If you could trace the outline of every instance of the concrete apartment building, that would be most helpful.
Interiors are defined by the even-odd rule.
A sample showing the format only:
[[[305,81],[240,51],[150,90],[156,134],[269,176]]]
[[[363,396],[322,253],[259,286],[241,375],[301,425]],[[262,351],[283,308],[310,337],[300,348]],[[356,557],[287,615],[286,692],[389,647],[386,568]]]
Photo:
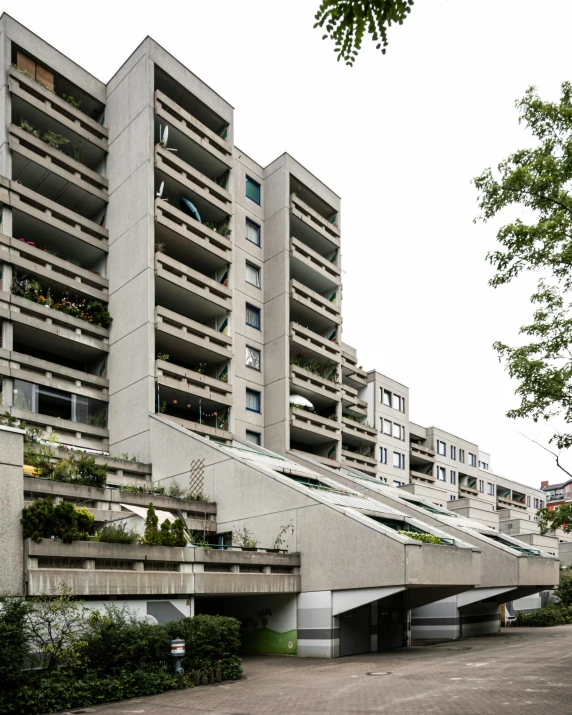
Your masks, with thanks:
[[[95,607],[114,597],[157,619],[216,610],[252,620],[262,608],[273,611],[270,628],[302,655],[332,656],[409,643],[412,611],[477,588],[483,580],[482,560],[498,553],[482,547],[474,525],[451,536],[442,524],[388,503],[343,478],[349,474],[400,488],[405,497],[423,499],[494,528],[499,508],[532,523],[539,492],[494,475],[478,446],[433,427],[424,428],[409,421],[409,388],[359,364],[356,350],[342,342],[340,197],[286,153],[264,168],[234,145],[233,108],[154,41],[147,37],[105,85],[5,14],[0,19],[2,85],[0,179],[0,289],[2,409],[59,445],[58,459],[70,448],[90,450],[107,466],[109,489],[97,490],[23,476],[21,432],[6,427],[1,430],[0,475],[9,488],[0,491],[2,506],[10,515],[0,530],[0,551],[12,561],[1,586],[32,595],[66,580]],[[175,480],[187,488],[198,480],[210,503],[161,502],[162,519],[182,513],[189,531],[201,531],[222,548],[169,550],[82,542],[69,547],[55,541],[22,544],[18,510],[42,495],[86,504],[100,525],[121,517],[138,523],[147,500],[120,487]],[[552,552],[525,548],[510,555],[528,560],[527,589],[537,592],[556,584],[558,564]],[[266,548],[250,553],[231,547],[234,533],[246,526]],[[285,554],[268,547],[285,526],[289,534]],[[439,536],[440,546],[406,536],[410,532]],[[508,588],[487,575],[486,588]]]

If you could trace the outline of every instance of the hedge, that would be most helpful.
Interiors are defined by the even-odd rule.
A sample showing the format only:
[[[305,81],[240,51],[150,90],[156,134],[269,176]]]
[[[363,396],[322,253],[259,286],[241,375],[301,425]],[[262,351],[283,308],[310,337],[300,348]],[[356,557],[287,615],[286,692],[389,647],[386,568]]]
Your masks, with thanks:
[[[537,627],[545,627],[568,624],[572,624],[572,606],[564,606],[560,604],[550,604],[536,611],[527,614],[517,613],[514,625],[518,626]]]
[[[199,615],[159,625],[152,625],[137,620],[134,614],[127,609],[111,605],[103,612],[87,609],[66,590],[57,596],[27,601],[19,598],[3,599],[0,604],[0,712],[9,715],[37,715],[134,697],[156,694],[178,686],[169,644],[173,638],[184,638],[186,646],[184,686],[189,687],[199,678],[219,669],[223,680],[239,679],[242,674],[241,660],[237,653],[240,647],[240,623],[235,619],[222,616]],[[40,643],[46,624],[51,624],[53,639]]]

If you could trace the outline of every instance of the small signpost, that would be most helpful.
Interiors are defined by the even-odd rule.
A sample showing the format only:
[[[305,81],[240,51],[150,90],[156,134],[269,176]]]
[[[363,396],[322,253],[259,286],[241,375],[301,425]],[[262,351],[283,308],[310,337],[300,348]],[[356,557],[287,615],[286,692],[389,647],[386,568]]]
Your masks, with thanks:
[[[184,685],[183,681],[184,669],[182,666],[182,659],[185,655],[185,641],[181,639],[173,639],[171,642],[171,655],[174,659],[175,673],[178,678],[178,685],[179,689],[183,689]]]

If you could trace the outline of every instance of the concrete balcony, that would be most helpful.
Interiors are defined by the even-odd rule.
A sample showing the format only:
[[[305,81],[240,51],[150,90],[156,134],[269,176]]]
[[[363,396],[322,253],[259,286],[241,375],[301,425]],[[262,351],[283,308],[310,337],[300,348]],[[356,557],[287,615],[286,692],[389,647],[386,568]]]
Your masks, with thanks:
[[[291,392],[300,394],[305,397],[314,402],[315,406],[320,406],[325,402],[338,401],[340,398],[340,385],[317,375],[316,374],[297,365],[291,364],[290,369]]]
[[[217,441],[228,441],[232,440],[232,433],[228,430],[219,429],[219,428],[188,420],[168,414],[163,414],[162,416],[174,423],[184,428],[197,433],[207,438],[213,439]]]
[[[336,225],[331,223],[293,193],[290,202],[291,234],[300,239],[308,246],[321,255],[326,255],[340,247],[340,231]]]
[[[342,449],[341,452],[342,460],[342,465],[350,468],[354,468],[374,476],[377,474],[377,462],[375,458]]]
[[[362,368],[358,367],[356,358],[346,351],[342,351],[341,355],[342,361],[342,372],[344,383],[346,381],[355,387],[356,386],[359,388],[367,386],[367,373]]]
[[[27,425],[41,429],[43,439],[48,440],[51,434],[55,433],[58,442],[65,445],[97,450],[107,451],[109,447],[109,432],[106,428],[96,427],[82,423],[18,409],[13,406],[6,409],[13,417],[25,421]]]
[[[435,461],[435,450],[430,447],[427,447],[419,443],[411,442],[410,445],[410,453],[411,457],[414,457],[424,461],[433,462]]]
[[[77,370],[62,366],[52,362],[36,358],[18,352],[0,350],[0,374],[14,379],[18,379],[69,392],[102,401],[108,401],[108,393],[109,381],[104,378]]]
[[[182,192],[187,192],[203,218],[216,223],[229,218],[233,212],[232,196],[228,191],[172,153],[158,145],[155,148],[155,166],[160,175],[160,179],[165,181],[165,198],[178,199]]]
[[[521,511],[526,511],[526,504],[515,500],[509,497],[502,497],[497,495],[497,509],[515,509]]]
[[[459,485],[459,498],[467,497],[465,498],[478,497],[479,495],[478,489],[463,485]]]
[[[0,318],[12,321],[18,341],[56,354],[63,353],[81,362],[87,362],[109,351],[109,330],[44,306],[34,302],[8,293],[0,292]]]
[[[156,240],[163,240],[168,246],[168,254],[189,264],[201,265],[210,270],[230,265],[232,261],[232,244],[231,240],[221,235],[165,201],[157,199],[155,203]]]
[[[70,544],[48,539],[37,544],[30,540],[25,541],[27,596],[56,593],[63,581],[77,596],[164,595],[176,593],[209,595],[238,594],[296,593],[300,591],[300,555],[262,552],[246,552],[236,549],[212,549],[130,545],[79,541]]]
[[[332,440],[338,440],[341,435],[340,423],[331,419],[322,417],[311,412],[292,406],[290,411],[291,417],[291,436],[297,440],[309,444],[317,444]]]
[[[104,302],[108,302],[108,280],[91,271],[82,268],[62,258],[53,255],[36,247],[14,238],[0,234],[0,261],[18,267],[20,271],[28,275],[32,274],[38,278],[41,283],[62,292],[76,293],[85,297],[90,297]]]
[[[436,484],[435,478],[433,474],[428,474],[412,469],[410,471],[410,477],[412,482],[420,483],[425,484]]]
[[[225,382],[199,373],[195,371],[186,369],[164,360],[156,360],[156,374],[160,384],[178,391],[194,395],[211,402],[228,406],[232,406],[232,386]]]
[[[341,350],[339,344],[328,339],[320,335],[314,331],[296,322],[290,322],[290,338],[293,343],[307,351],[312,358],[320,359],[325,358],[331,361],[339,362],[341,358]]]
[[[176,355],[188,360],[191,355],[199,361],[213,361],[224,359],[230,360],[233,354],[231,337],[161,306],[157,306],[155,310],[156,332],[158,340],[165,351],[172,355]]]
[[[360,443],[377,444],[377,433],[375,429],[359,422],[349,419],[348,417],[342,416],[342,433],[344,441],[346,441],[351,444],[358,442]]]
[[[359,398],[357,389],[349,385],[342,384],[342,400],[343,406],[355,414],[366,418],[368,413],[367,408],[367,403]]]
[[[18,98],[28,105],[71,132],[104,152],[108,152],[108,129],[69,103],[13,67],[10,66],[8,83],[10,92],[13,98]]]
[[[176,309],[190,317],[198,317],[205,320],[211,320],[220,315],[228,313],[232,310],[232,293],[231,289],[163,253],[156,252],[155,257],[156,289],[156,300],[158,304],[170,309]]]
[[[228,142],[223,139],[161,91],[155,90],[155,110],[158,118],[163,120],[182,134],[228,169],[232,169],[232,149]]]
[[[318,293],[308,288],[298,281],[294,280],[290,280],[290,309],[291,317],[295,322],[312,325],[313,329],[327,331],[325,330],[334,329],[342,323],[341,308]]]
[[[341,270],[336,264],[331,262],[293,236],[290,240],[290,276],[318,292],[322,293],[339,289],[341,282]]]
[[[9,192],[6,188],[0,189],[0,200],[7,205],[11,206],[13,211],[13,235],[26,237],[30,240],[36,240],[41,237],[48,241],[60,253],[89,262],[97,261],[108,252],[108,231],[100,225],[22,185],[12,181],[9,184]]]
[[[28,188],[57,203],[86,217],[90,218],[105,207],[108,201],[107,180],[98,173],[15,125],[10,125],[9,146],[12,153],[12,179],[19,182]]]

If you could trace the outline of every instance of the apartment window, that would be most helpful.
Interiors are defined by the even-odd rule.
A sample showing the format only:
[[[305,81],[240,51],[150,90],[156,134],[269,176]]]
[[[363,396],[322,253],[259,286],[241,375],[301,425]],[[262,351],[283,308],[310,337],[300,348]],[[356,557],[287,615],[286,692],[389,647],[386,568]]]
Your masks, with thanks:
[[[457,474],[455,470],[450,470],[450,482],[452,485],[456,485],[457,483]]]
[[[478,489],[480,493],[484,493],[484,480],[478,480]]]
[[[386,435],[391,436],[392,432],[392,424],[391,420],[383,419],[383,433]]]
[[[245,278],[248,283],[258,288],[261,286],[260,279],[260,268],[249,262],[246,262],[246,273]]]
[[[246,303],[246,324],[259,330],[261,326],[260,322],[261,323],[260,319],[261,313],[260,309],[256,307]]]
[[[436,442],[436,448],[437,454],[441,455],[442,456],[446,456],[446,444],[444,441],[438,440]]]
[[[247,388],[246,391],[246,410],[252,411],[260,413],[261,411],[261,393],[257,391]]]
[[[393,487],[399,488],[400,487],[405,483],[397,480],[393,480]]]
[[[539,500],[539,508],[544,508],[544,502],[543,500]]]
[[[436,478],[437,480],[445,482],[446,480],[446,469],[443,467],[438,467],[440,466],[436,467]]]
[[[13,383],[13,406],[17,409],[98,427],[105,428],[107,424],[107,403],[84,396],[70,393],[57,389],[21,380],[15,379]]]
[[[393,407],[397,410],[401,412],[405,412],[405,399],[400,396],[396,394],[393,394]]]
[[[450,495],[449,498],[449,500],[455,500],[456,498],[456,496],[454,495]]]
[[[474,467],[476,466],[476,455],[472,453],[469,452],[468,457],[469,457],[469,461],[468,462],[469,466]]]
[[[487,483],[487,494],[490,496],[494,496],[494,484],[490,483]]]
[[[387,449],[383,447],[380,447],[380,463],[386,465],[387,463]]]
[[[463,449],[459,449],[459,461],[462,463],[466,462],[465,461],[465,450]]]
[[[261,187],[259,183],[255,181],[251,178],[247,176],[246,179],[246,196],[260,206],[261,200]]]
[[[260,371],[261,367],[261,351],[251,347],[246,346],[246,366],[254,369]]]
[[[401,426],[401,425],[397,423],[393,423],[393,437],[403,441],[404,440],[404,436],[405,428]]]
[[[246,440],[256,445],[260,445],[260,441],[261,436],[260,433],[252,431],[247,430],[246,433]]]
[[[405,469],[405,455],[401,453],[397,452],[393,452],[393,466],[396,468],[401,469]]]
[[[259,225],[248,219],[246,219],[246,239],[251,242],[258,246],[262,245],[261,244],[261,229]]]
[[[539,500],[538,498],[534,498],[534,508],[537,509],[539,508]]]
[[[571,493],[571,487],[569,483],[566,487],[566,498],[570,499]]]
[[[452,460],[456,460],[456,446],[451,445],[450,448],[450,459]]]
[[[528,496],[526,498],[527,503],[527,507],[530,507],[531,505],[531,498],[532,497]]]
[[[384,405],[391,407],[392,405],[392,394],[390,391],[383,389],[382,396],[382,401]]]

